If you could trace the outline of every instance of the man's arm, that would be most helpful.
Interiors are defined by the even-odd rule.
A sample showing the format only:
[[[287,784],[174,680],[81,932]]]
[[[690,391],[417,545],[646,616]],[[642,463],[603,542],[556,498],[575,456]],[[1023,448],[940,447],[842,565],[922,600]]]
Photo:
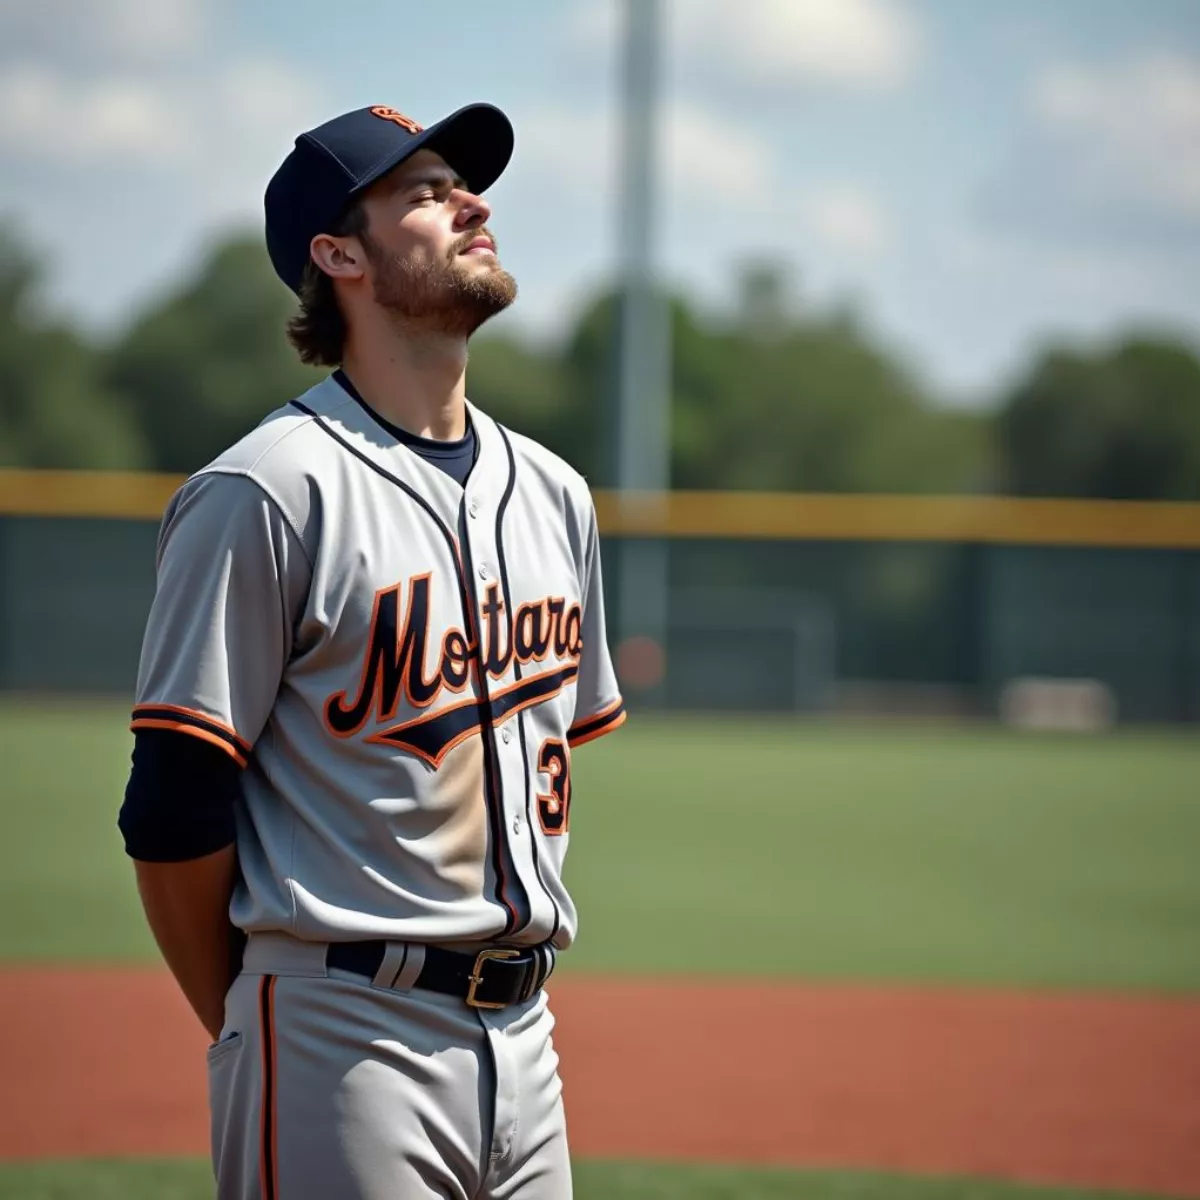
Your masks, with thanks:
[[[131,724],[135,736],[132,769],[118,821],[135,868],[145,914],[167,964],[208,1032],[219,1034],[224,1001],[242,942],[229,925],[229,907],[238,874],[235,812],[242,797],[241,775],[270,716],[291,653],[293,632],[305,603],[311,571],[305,548],[274,500],[248,476],[214,472],[193,477],[177,492],[165,514],[158,547],[156,589],[144,636]]]
[[[224,998],[237,972],[242,936],[228,920],[229,903],[237,873],[236,847],[232,844],[204,857],[182,862],[150,862],[135,860],[136,881],[146,917],[159,947],[180,988],[213,1041],[218,1040],[224,1021]]]
[[[229,924],[230,898],[238,875],[235,808],[240,786],[240,767],[224,748],[174,729],[140,728],[135,735],[131,773],[118,819],[127,852],[134,861],[138,888],[147,920],[167,963],[196,1014],[215,1039],[223,1022],[223,1001],[234,974],[243,936]]]

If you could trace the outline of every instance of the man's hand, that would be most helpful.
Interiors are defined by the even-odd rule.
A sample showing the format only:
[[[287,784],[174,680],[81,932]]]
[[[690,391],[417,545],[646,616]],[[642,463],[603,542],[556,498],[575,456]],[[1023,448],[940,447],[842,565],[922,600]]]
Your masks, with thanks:
[[[212,854],[184,862],[148,862],[135,860],[138,889],[146,916],[158,945],[179,986],[213,1041],[218,1040],[224,1021],[224,998],[238,970],[241,943],[240,934],[229,922],[228,907],[237,873],[236,846],[232,844]]]

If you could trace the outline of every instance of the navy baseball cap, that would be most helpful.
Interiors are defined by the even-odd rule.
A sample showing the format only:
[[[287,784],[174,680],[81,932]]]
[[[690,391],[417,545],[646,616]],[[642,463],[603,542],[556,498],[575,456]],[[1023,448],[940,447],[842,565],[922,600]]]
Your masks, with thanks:
[[[474,192],[482,192],[500,176],[512,155],[514,137],[510,121],[498,108],[487,104],[473,104],[460,109],[428,129],[389,106],[373,106],[346,113],[298,136],[293,149],[269,182],[265,196],[267,249],[277,274],[293,291],[299,291],[313,236],[327,231],[354,197],[423,147],[439,153]]]

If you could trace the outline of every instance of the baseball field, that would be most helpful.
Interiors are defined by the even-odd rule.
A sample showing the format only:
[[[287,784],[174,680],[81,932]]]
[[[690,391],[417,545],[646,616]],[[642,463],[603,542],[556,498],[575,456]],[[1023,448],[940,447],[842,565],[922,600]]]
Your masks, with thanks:
[[[1099,738],[1018,735],[991,728],[635,717],[623,731],[577,750],[569,880],[582,912],[580,939],[551,983],[581,1197],[881,1200],[1063,1200],[1079,1196],[1200,1197],[1200,741],[1186,733],[1127,731]],[[0,956],[0,1055],[4,1064],[0,1197],[182,1200],[210,1196],[201,1032],[157,964],[114,824],[130,753],[124,706],[108,702],[0,702]]]

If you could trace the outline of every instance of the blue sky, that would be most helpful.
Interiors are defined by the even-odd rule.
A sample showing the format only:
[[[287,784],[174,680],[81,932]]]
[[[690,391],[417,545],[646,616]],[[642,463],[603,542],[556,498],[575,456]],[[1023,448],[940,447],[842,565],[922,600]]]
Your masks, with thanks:
[[[1200,2],[1189,0],[666,0],[657,267],[711,310],[731,304],[744,263],[773,262],[787,275],[796,307],[850,306],[948,402],[979,403],[1014,376],[1036,346],[1052,338],[1093,341],[1134,326],[1165,325],[1200,341]],[[616,254],[617,86],[620,0],[462,0],[453,6],[325,0],[87,0],[0,0],[0,214],[47,257],[50,302],[98,330],[117,329],[195,265],[213,237],[238,226],[259,227],[263,186],[298,132],[338,112],[376,102],[395,106],[427,124],[464,103],[483,98],[506,108],[518,132],[514,163],[490,194],[503,259],[521,282],[522,299],[501,321],[531,337],[552,338],[612,272]]]

